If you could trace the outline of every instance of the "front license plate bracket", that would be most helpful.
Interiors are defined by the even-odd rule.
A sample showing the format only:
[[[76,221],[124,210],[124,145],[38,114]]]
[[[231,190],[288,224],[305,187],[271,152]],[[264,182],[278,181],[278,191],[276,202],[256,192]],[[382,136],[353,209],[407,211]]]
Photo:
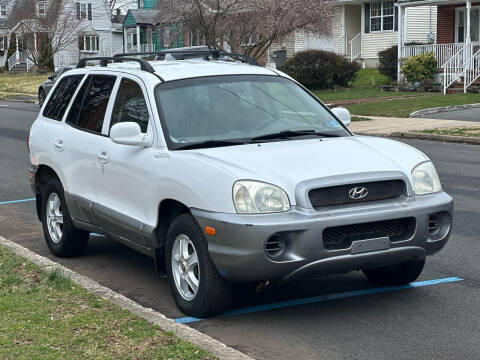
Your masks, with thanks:
[[[389,237],[381,237],[377,238],[362,240],[352,241],[351,254],[356,254],[369,252],[382,250],[386,250],[390,248],[390,241]]]

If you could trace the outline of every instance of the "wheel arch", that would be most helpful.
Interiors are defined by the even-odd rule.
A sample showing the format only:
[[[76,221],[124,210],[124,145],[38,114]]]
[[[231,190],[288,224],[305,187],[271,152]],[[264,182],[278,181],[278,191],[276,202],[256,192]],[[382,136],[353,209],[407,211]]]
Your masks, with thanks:
[[[61,181],[54,169],[47,165],[41,164],[38,168],[35,173],[34,189],[36,200],[36,209],[38,218],[41,222],[41,205],[42,201],[41,196],[41,187],[46,185],[49,179],[53,177],[58,179],[61,184]]]
[[[156,238],[155,260],[155,264],[157,271],[164,271],[165,267],[164,260],[164,246],[169,228],[171,224],[178,215],[185,213],[191,214],[190,208],[180,201],[169,198],[161,201],[158,206],[157,226],[155,234]]]

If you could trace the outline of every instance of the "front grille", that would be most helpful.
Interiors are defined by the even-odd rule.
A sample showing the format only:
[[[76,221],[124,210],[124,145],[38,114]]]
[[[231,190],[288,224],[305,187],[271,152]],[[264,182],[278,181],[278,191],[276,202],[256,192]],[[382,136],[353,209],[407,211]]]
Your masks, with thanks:
[[[322,207],[329,206],[381,200],[396,198],[403,195],[407,195],[405,182],[402,180],[386,180],[384,181],[366,182],[362,183],[342,185],[314,189],[309,191],[309,198],[313,207],[318,210]],[[367,189],[367,193],[365,197],[357,199],[351,198],[348,193],[355,188],[363,188]]]
[[[323,245],[326,250],[330,250],[349,249],[353,241],[377,238],[382,237],[389,237],[391,242],[405,240],[412,236],[415,228],[415,218],[402,218],[397,219],[339,226],[326,228],[323,232]]]

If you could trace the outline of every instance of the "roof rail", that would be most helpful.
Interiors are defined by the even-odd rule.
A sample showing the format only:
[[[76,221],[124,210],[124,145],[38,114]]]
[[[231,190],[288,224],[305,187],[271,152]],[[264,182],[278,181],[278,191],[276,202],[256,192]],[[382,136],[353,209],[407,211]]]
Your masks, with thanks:
[[[99,60],[102,67],[106,67],[109,61],[113,61],[117,62],[124,61],[128,61],[139,62],[141,70],[153,73],[155,72],[154,68],[145,60],[140,58],[120,56],[116,56],[114,57],[89,57],[81,59],[77,64],[76,68],[85,68],[87,61],[94,61]]]
[[[164,59],[167,54],[171,55],[173,57],[177,60],[185,60],[186,58],[205,57],[211,56],[216,59],[223,57],[229,57],[234,59],[236,58],[251,65],[261,66],[255,59],[247,55],[243,54],[231,53],[218,49],[208,49],[207,47],[203,47],[198,49],[181,48],[158,51],[142,52],[136,52],[115,54],[114,57],[134,56],[151,55],[156,55],[156,60],[160,60]]]

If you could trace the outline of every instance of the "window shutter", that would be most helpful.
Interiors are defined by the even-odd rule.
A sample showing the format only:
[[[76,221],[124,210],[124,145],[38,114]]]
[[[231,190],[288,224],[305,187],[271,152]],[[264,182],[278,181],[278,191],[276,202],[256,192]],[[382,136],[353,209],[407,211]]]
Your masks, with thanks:
[[[398,31],[398,27],[399,19],[398,20],[399,14],[398,8],[399,7],[395,6],[394,19],[394,31]]]
[[[84,43],[83,36],[79,36],[79,42],[78,46],[80,51],[83,51],[84,49]]]
[[[88,20],[92,20],[92,6],[90,2],[88,5]]]
[[[369,33],[370,31],[370,3],[365,3],[365,33]]]
[[[78,1],[76,4],[76,11],[77,19],[80,19],[80,4]]]

